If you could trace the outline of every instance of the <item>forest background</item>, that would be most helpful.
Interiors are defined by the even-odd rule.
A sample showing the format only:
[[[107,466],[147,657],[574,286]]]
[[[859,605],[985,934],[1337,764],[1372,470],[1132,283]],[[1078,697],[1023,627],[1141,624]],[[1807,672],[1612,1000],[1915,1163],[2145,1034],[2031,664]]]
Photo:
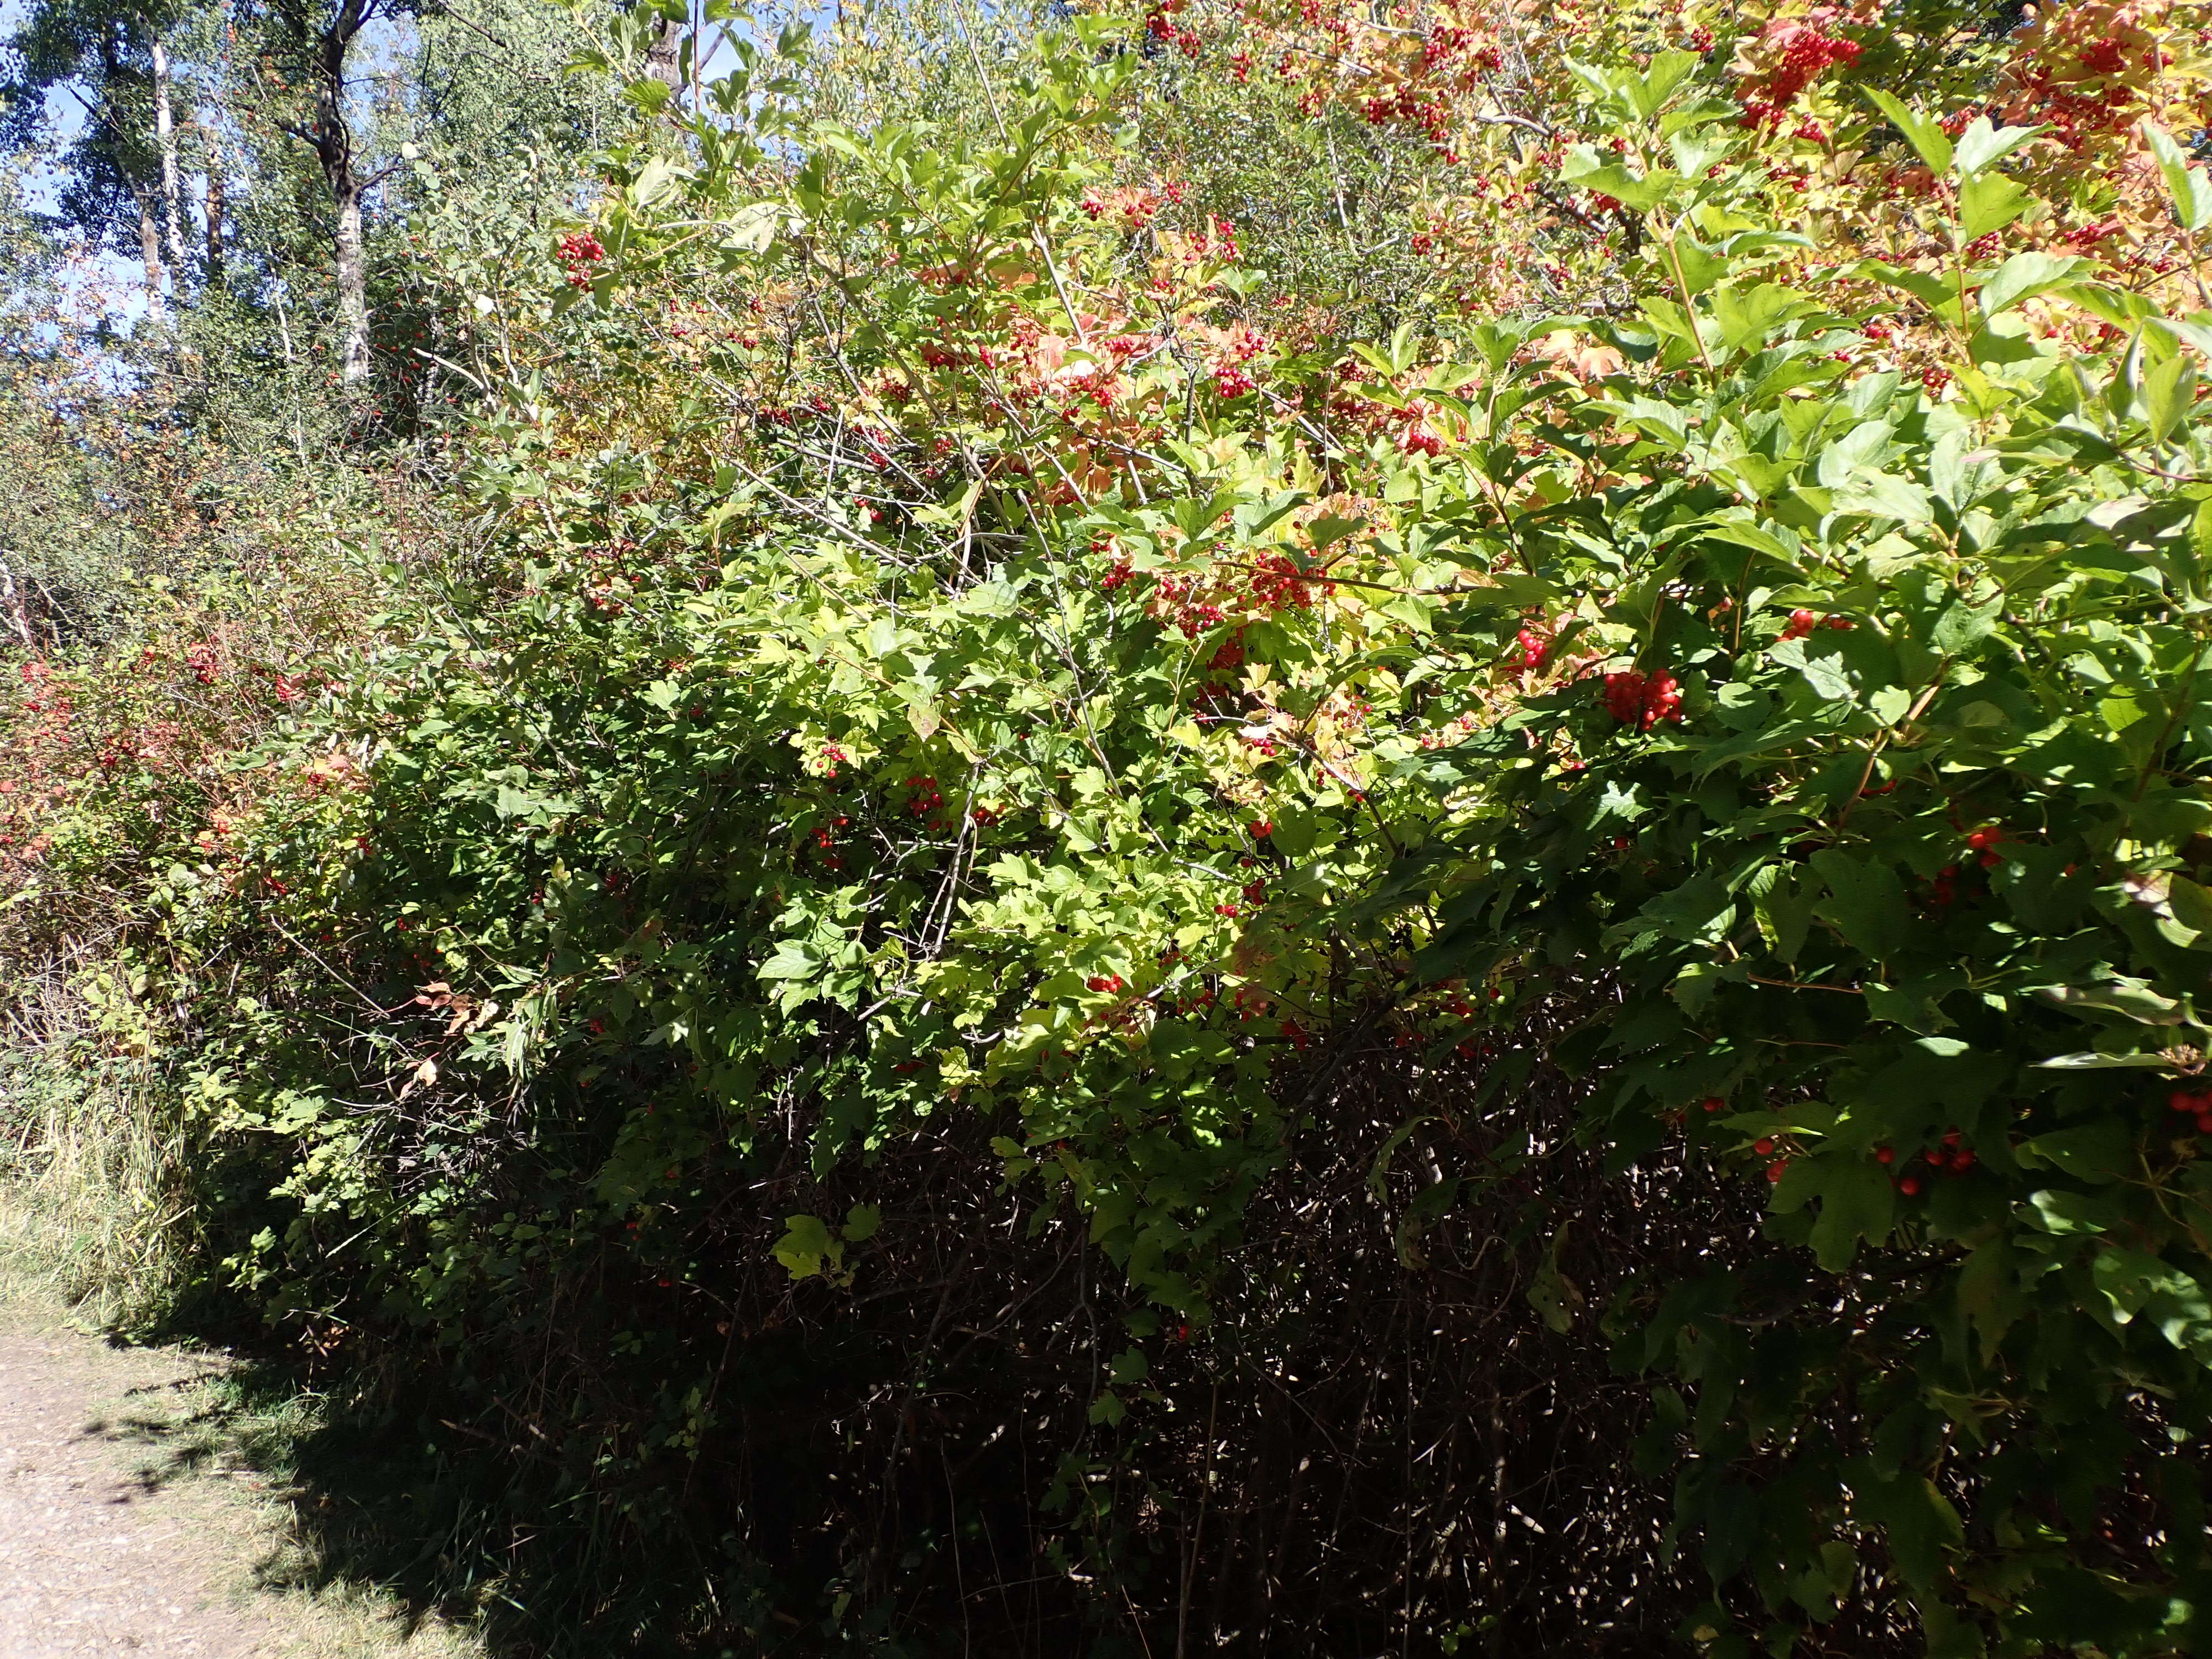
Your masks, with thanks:
[[[518,1652],[2105,1654],[2203,1648],[2212,1309],[2208,582],[2206,13],[2184,0],[2052,8],[1166,0],[1151,7],[547,8],[532,0],[30,0],[5,58],[0,526],[0,935],[8,1193],[46,1268],[113,1328],[240,1344],[305,1415],[315,1546]]]

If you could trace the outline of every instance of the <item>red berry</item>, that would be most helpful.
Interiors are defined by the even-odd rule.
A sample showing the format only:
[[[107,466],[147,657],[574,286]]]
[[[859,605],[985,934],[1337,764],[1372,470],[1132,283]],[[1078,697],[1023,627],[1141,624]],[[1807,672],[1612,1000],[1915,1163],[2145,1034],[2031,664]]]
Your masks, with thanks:
[[[1976,1154],[1969,1149],[1961,1149],[1953,1155],[1951,1167],[1954,1173],[1962,1172],[1972,1166],[1976,1161]]]
[[[1258,820],[1252,823],[1249,827],[1251,833],[1255,839],[1265,839],[1272,836],[1273,831],[1272,821]]]
[[[1762,1137],[1753,1142],[1753,1151],[1762,1158],[1770,1155],[1773,1151],[1775,1143],[1771,1138]]]
[[[1788,1159],[1778,1159],[1769,1166],[1766,1174],[1770,1183],[1778,1184],[1783,1179],[1788,1165]]]
[[[2176,1113],[2194,1114],[2203,1109],[2198,1097],[2188,1091],[2177,1088],[2170,1092],[2168,1098],[2168,1108]]]
[[[1718,1113],[1725,1109],[1725,1102],[1719,1097],[1708,1097],[1702,1103],[1702,1109],[1708,1113]]]
[[[2199,1133],[2212,1133],[2212,1112],[2199,1112],[2197,1116],[2195,1121]]]
[[[1887,1166],[1894,1162],[1895,1153],[1893,1147],[1881,1145],[1875,1149],[1874,1155],[1878,1164]]]
[[[1917,1177],[1908,1176],[1900,1179],[1897,1183],[1899,1191],[1907,1197],[1916,1196],[1920,1189],[1920,1183]]]

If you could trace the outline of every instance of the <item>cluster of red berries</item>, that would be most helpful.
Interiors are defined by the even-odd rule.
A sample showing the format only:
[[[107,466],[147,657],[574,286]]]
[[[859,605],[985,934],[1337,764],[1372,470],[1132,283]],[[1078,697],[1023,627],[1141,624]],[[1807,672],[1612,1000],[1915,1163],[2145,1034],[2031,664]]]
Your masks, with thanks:
[[[1370,125],[1402,124],[1418,128],[1432,143],[1442,144],[1449,132],[1449,106],[1442,94],[1402,83],[1394,94],[1365,99],[1360,106],[1364,118]]]
[[[2052,131],[2051,136],[2069,152],[2079,154],[2087,148],[2090,139],[2100,133],[2116,131],[2129,123],[2137,94],[2124,82],[2091,90],[2077,90],[2060,83],[2049,69],[2039,67],[2022,76],[2024,92]]]
[[[1938,365],[1931,365],[1923,369],[1920,378],[1923,389],[1931,398],[1937,397],[1952,383],[1953,376],[1948,369]]]
[[[1937,125],[1946,135],[1954,140],[1960,137],[1968,125],[1983,112],[1978,106],[1970,104],[1960,107],[1939,118]]]
[[[916,775],[907,780],[908,787],[915,792],[908,805],[908,812],[918,817],[927,817],[942,809],[943,800],[933,775]]]
[[[2194,1119],[2194,1126],[2199,1133],[2212,1134],[2212,1091],[2195,1091],[2177,1088],[2168,1095],[2167,1104],[2172,1111]]]
[[[1425,412],[1416,409],[1407,412],[1407,423],[1397,443],[1401,453],[1411,454],[1418,453],[1435,457],[1442,454],[1446,447],[1443,436],[1428,421]]]
[[[1687,40],[1688,49],[1700,55],[1708,54],[1715,48],[1716,38],[1711,27],[1700,25],[1692,31]]]
[[[1509,656],[1508,665],[1513,672],[1531,672],[1540,669],[1547,659],[1553,641],[1548,636],[1532,628],[1524,627],[1516,633],[1516,653]]]
[[[1970,833],[1966,838],[1969,849],[1978,854],[1981,864],[1985,867],[1991,867],[2002,861],[2002,854],[1996,850],[2006,837],[2002,827],[1991,825],[1979,828]]]
[[[197,683],[204,686],[215,684],[219,674],[217,652],[213,643],[201,642],[190,647],[185,653],[185,663],[191,670]]]
[[[1680,692],[1678,680],[1669,672],[1662,670],[1648,677],[1632,669],[1606,674],[1603,682],[1603,695],[1608,714],[1620,724],[1635,724],[1639,730],[1647,730],[1662,721],[1680,722]]]
[[[1978,1158],[1971,1148],[1963,1146],[1961,1132],[1954,1128],[1945,1133],[1941,1144],[1921,1155],[1929,1172],[1962,1175],[1975,1166]],[[1917,1174],[1906,1173],[1895,1180],[1896,1189],[1905,1197],[1917,1196],[1924,1183]],[[1887,1168],[1893,1164],[1897,1156],[1894,1147],[1885,1145],[1875,1147],[1874,1156],[1877,1163]]]
[[[1849,66],[1862,54],[1863,47],[1856,42],[1828,34],[1818,27],[1791,20],[1778,27],[1771,25],[1769,33],[1787,35],[1778,65],[1759,79],[1747,83],[1740,97],[1744,110],[1741,123],[1747,127],[1778,125],[1797,96],[1820,75],[1832,66]]]
[[[1177,47],[1186,57],[1197,58],[1202,48],[1202,42],[1195,31],[1182,28],[1167,15],[1167,8],[1151,11],[1145,19],[1146,33],[1164,45]]]
[[[1206,227],[1192,234],[1188,242],[1191,258],[1215,257],[1226,263],[1234,264],[1240,257],[1237,227],[1231,220],[1208,216]]]
[[[1823,620],[1809,609],[1801,609],[1791,611],[1787,625],[1781,636],[1784,641],[1806,638],[1823,623]],[[1851,620],[1844,617],[1831,615],[1825,619],[1825,626],[1832,630],[1844,631],[1850,629],[1854,625]]]
[[[1957,902],[1960,866],[1949,865],[1942,867],[1930,881],[1930,902],[1938,909],[1947,909]],[[1984,863],[1996,862],[1996,854],[1984,854]]]
[[[567,281],[571,287],[580,289],[588,289],[592,281],[592,268],[605,259],[605,251],[596,237],[589,233],[572,233],[562,237],[558,246],[557,256],[567,274]]]
[[[1311,580],[1301,572],[1294,560],[1286,553],[1272,552],[1258,555],[1249,583],[1255,601],[1265,611],[1278,613],[1286,609],[1310,609],[1313,602]]]
[[[2124,228],[2119,219],[2103,222],[2094,222],[2063,234],[2058,240],[2064,245],[2078,251],[2088,251],[2102,242],[2120,236]]]
[[[1110,592],[1125,585],[1133,579],[1135,573],[1129,559],[1122,556],[1100,578],[1099,584],[1102,590]]]
[[[1173,624],[1193,639],[1225,621],[1225,613],[1220,605],[1198,599],[1198,581],[1193,577],[1167,576],[1157,584],[1159,604],[1171,609]]]
[[[1240,364],[1231,363],[1217,368],[1213,376],[1215,390],[1221,398],[1231,399],[1249,395],[1256,390],[1256,383]]]
[[[1502,57],[1495,45],[1486,44],[1475,49],[1473,33],[1464,27],[1440,24],[1431,28],[1424,40],[1421,52],[1422,68],[1431,71],[1471,52],[1469,67],[1478,70],[1495,70],[1502,65]]]
[[[1092,975],[1085,981],[1086,988],[1094,993],[1105,994],[1118,994],[1124,988],[1124,981],[1119,975]]]

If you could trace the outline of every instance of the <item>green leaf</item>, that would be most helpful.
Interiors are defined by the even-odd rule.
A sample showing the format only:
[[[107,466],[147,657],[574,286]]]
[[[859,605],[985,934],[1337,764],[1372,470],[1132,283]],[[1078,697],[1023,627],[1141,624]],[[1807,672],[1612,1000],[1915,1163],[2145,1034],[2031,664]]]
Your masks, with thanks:
[[[1940,174],[1950,169],[1954,157],[1953,144],[1936,120],[1917,114],[1891,94],[1869,87],[1865,94],[1893,124],[1930,169]]]
[[[2202,939],[2212,939],[2212,890],[2177,872],[2168,877],[2166,902],[2176,921]]]
[[[1957,1511],[1932,1482],[1923,1476],[1907,1472],[1884,1480],[1871,1469],[1850,1480],[1861,1516],[1881,1525],[1898,1569],[1915,1589],[1924,1594],[1936,1589],[1948,1576],[1943,1552],[1964,1543],[1964,1528]]]
[[[1582,188],[1613,197],[1628,207],[1649,210],[1666,199],[1668,185],[1677,181],[1675,174],[1662,169],[1640,178],[1617,163],[1593,166],[1584,171],[1574,171],[1571,164],[1562,172],[1563,179]],[[1589,147],[1577,146],[1578,151]]]
[[[1984,317],[1994,317],[2029,298],[2066,286],[2087,263],[2074,258],[2056,256],[2041,252],[2025,252],[2010,256],[1984,282],[1977,300]]]
[[[1551,1330],[1563,1334],[1571,1329],[1585,1299],[1583,1292],[1559,1269],[1558,1257],[1567,1234],[1565,1224],[1553,1237],[1533,1279],[1526,1297]]]
[[[1960,295],[1955,283],[1942,276],[1876,260],[1866,260],[1854,267],[1854,274],[1864,274],[1913,295],[1941,315],[1955,315]]]
[[[2194,408],[2197,374],[2194,360],[2185,356],[2179,355],[2153,367],[2143,377],[2142,398],[2152,444],[2163,445],[2179,422]]]
[[[1855,471],[1832,487],[1834,510],[1898,520],[1909,524],[1924,524],[1933,516],[1928,491],[1914,481],[1886,472]]]
[[[2120,1013],[2140,1023],[2154,1024],[2179,1024],[2184,1018],[2183,1005],[2153,990],[2148,980],[2121,977],[2090,985],[2063,985],[2039,988],[2034,994],[2054,1006],[2067,1008],[2089,1008]],[[2212,922],[2212,909],[2208,909],[2207,921]],[[2207,896],[2207,906],[2212,906],[2212,896]]]
[[[1701,872],[1679,886],[1647,902],[1622,930],[1631,933],[1655,930],[1666,937],[1692,944],[1717,945],[1725,939],[1735,916],[1735,901],[1720,878],[1709,872]]]
[[[2058,1055],[2037,1062],[2037,1069],[2064,1071],[2124,1069],[2173,1070],[2172,1063],[2162,1054],[2147,1053],[2109,1054],[2095,1052],[2081,1052]]]
[[[1960,1269],[1956,1288],[1960,1308],[1981,1338],[1983,1364],[1993,1364],[2003,1335],[2027,1310],[2027,1301],[2018,1288],[2017,1254],[2010,1240],[2001,1237],[1977,1246]]]
[[[821,1275],[826,1266],[833,1270],[842,1262],[843,1244],[831,1236],[824,1223],[809,1213],[787,1217],[787,1231],[771,1249],[775,1260],[784,1266],[794,1280]]]
[[[854,1205],[848,1212],[847,1218],[840,1231],[844,1239],[852,1243],[863,1243],[875,1236],[882,1225],[882,1213],[879,1206],[867,1204]]]
[[[2100,1185],[2118,1179],[2135,1163],[2136,1151],[2132,1134],[2126,1124],[2114,1118],[2052,1131],[2022,1142],[2015,1154],[2025,1164],[2046,1164],[2085,1182]]]
[[[1644,74],[1631,82],[1628,93],[1638,114],[1647,119],[1656,114],[1676,88],[1702,60],[1698,54],[1678,48],[1656,53]]]
[[[775,951],[759,969],[757,977],[764,981],[805,981],[816,977],[826,964],[827,958],[812,945],[803,940],[786,939],[778,942]]]
[[[2184,229],[2193,234],[2212,224],[2212,182],[2203,167],[2191,166],[2187,157],[2171,136],[2156,123],[2145,118],[2140,125],[2166,183],[2177,218]]]
[[[1778,864],[1763,868],[1747,884],[1758,927],[1769,950],[1784,963],[1794,963],[1802,947],[1821,890],[1817,882],[1802,879],[1792,867]]]
[[[1848,1267],[1862,1239],[1878,1246],[1887,1240],[1894,1219],[1895,1192],[1887,1170],[1868,1158],[1831,1154],[1802,1160],[1821,1206],[1809,1237],[1818,1262],[1824,1270],[1838,1273]]]
[[[1323,514],[1304,527],[1314,550],[1322,550],[1364,526],[1366,520]]]
[[[2004,608],[2002,593],[1977,606],[1954,592],[1948,592],[1928,637],[1931,648],[1948,657],[1961,657],[1991,635]]]
[[[1960,236],[1969,243],[2002,229],[2016,221],[2036,200],[2028,191],[2005,174],[1983,172],[1968,179],[1960,190]]]
[[[1986,115],[1976,118],[1960,137],[1955,146],[1954,164],[1961,175],[1970,177],[2024,146],[2046,129],[2038,125],[1996,127]]]
[[[1875,961],[1887,961],[1902,950],[1911,931],[1911,919],[1901,883],[1889,865],[1865,860],[1832,848],[1814,853],[1809,861],[1830,887],[1832,896],[1814,908],[1816,915],[1836,928],[1847,942]]]

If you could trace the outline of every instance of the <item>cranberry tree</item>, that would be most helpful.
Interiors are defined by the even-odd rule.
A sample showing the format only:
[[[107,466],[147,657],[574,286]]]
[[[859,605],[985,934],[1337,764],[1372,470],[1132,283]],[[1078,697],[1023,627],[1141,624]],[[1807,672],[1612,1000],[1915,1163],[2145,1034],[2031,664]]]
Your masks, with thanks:
[[[1079,20],[988,93],[988,125],[816,120],[769,53],[605,158],[605,198],[486,299],[515,395],[476,433],[466,485],[492,543],[479,592],[402,605],[263,750],[163,986],[198,1021],[188,1107],[226,1282],[319,1346],[474,1354],[614,1281],[646,1310],[613,1339],[650,1388],[525,1419],[635,1499],[713,1441],[726,1355],[787,1319],[854,1322],[913,1233],[954,1226],[922,1192],[888,1206],[840,1184],[968,1123],[1036,1229],[1080,1224],[1081,1410],[1038,1474],[1070,1525],[1051,1566],[1188,1625],[1209,1485],[1143,1460],[1234,1378],[1255,1217],[1290,1215],[1352,1059],[1386,1045],[1424,1092],[1372,1159],[1377,1193],[1409,1146],[1427,1165],[1392,1229],[1401,1262],[1466,1213],[1526,1251],[1519,1293],[1562,1343],[1597,1329],[1650,1399],[1638,1453],[1707,1581],[1679,1633],[1703,1650],[2185,1651],[2201,1595],[2212,1300],[2200,1142],[2212,903],[2203,562],[2212,538],[2197,364],[2212,333],[2193,272],[2212,186],[2176,137],[2197,87],[2163,42],[2045,24],[1971,50],[1935,24],[1823,10],[1764,20],[1725,57],[1693,17],[1601,16],[1540,40],[1496,18],[1390,21],[1311,6],[1277,22],[1168,12]],[[1127,118],[1163,51],[1245,84],[1240,27],[1328,67],[1298,94],[1498,167],[1423,222],[1449,304],[1370,338],[1271,285],[1241,233],[1138,144]],[[1754,1240],[1607,1272],[1597,1310],[1564,1247],[1577,1221],[1519,1182],[1553,1150],[1512,1115],[1537,1067],[1572,1079],[1573,1136],[1611,1172],[1610,1204],[1663,1224],[1655,1170],[1684,1171],[1764,1216]],[[838,1609],[896,1605],[881,1526],[841,1546]],[[199,968],[222,940],[279,939],[222,981]],[[40,849],[50,869],[104,855],[92,827]],[[1134,1564],[1172,1529],[1179,1592]],[[1476,1636],[1407,1609],[1404,1641]]]

